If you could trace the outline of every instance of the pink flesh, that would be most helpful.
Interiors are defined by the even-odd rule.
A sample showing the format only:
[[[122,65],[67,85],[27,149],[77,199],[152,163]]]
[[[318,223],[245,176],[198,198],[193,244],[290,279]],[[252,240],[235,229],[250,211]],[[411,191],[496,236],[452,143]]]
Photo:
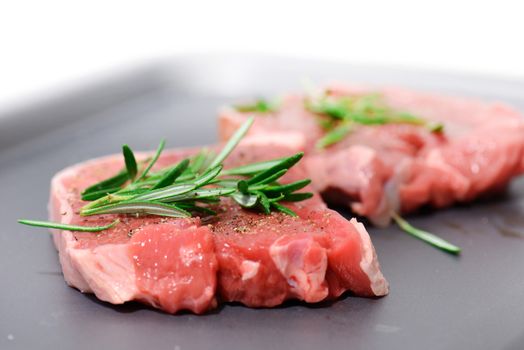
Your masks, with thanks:
[[[136,280],[137,288],[141,294],[140,299],[168,312],[173,313],[181,309],[187,309],[199,313],[203,312],[214,305],[213,299],[215,294],[217,264],[214,252],[214,244],[212,234],[208,227],[182,227],[175,221],[162,224],[143,226],[130,240],[129,252],[133,259],[137,276]]]
[[[432,133],[425,128],[411,125],[389,124],[377,126],[360,126],[341,142],[323,151],[314,150],[315,141],[324,134],[316,121],[316,116],[304,108],[302,97],[293,95],[285,98],[279,111],[258,117],[250,132],[266,134],[271,131],[302,133],[306,141],[306,167],[316,189],[321,192],[326,200],[349,206],[357,214],[366,216],[379,225],[387,224],[392,210],[409,212],[428,204],[437,207],[448,206],[456,202],[469,201],[477,197],[504,188],[511,179],[524,171],[524,121],[521,114],[507,106],[496,103],[487,103],[471,99],[461,99],[394,88],[377,89],[363,86],[348,86],[340,84],[332,84],[326,88],[332,96],[352,95],[372,92],[381,94],[391,107],[420,116],[429,121],[441,122],[445,124],[444,134]],[[223,109],[220,115],[220,136],[226,138],[247,116],[231,109]]]
[[[360,225],[355,221],[349,222],[334,211],[298,203],[290,206],[300,217],[294,218],[276,212],[268,216],[247,212],[234,206],[219,215],[218,222],[214,227],[216,250],[219,263],[219,292],[226,301],[239,301],[250,306],[275,306],[287,299],[294,298],[311,302],[318,302],[329,296],[336,297],[348,290],[363,296],[383,295],[387,293],[387,284],[378,270],[375,257],[370,259],[368,255],[374,256],[374,251],[368,236],[363,238],[359,232]],[[246,276],[244,261],[256,262],[260,264],[256,273]]]
[[[224,210],[215,218],[206,218],[204,224],[199,218],[179,219],[144,216],[140,217],[120,216],[121,224],[101,233],[88,233],[61,231],[54,235],[66,281],[84,292],[93,292],[102,300],[114,303],[137,300],[172,313],[185,309],[197,313],[202,313],[216,305],[216,293],[222,300],[239,302],[256,307],[277,305],[290,298],[314,302],[339,295],[347,290],[366,296],[387,294],[388,286],[380,271],[374,250],[366,231],[355,221],[349,222],[326,207],[316,194],[312,199],[296,204],[289,204],[301,218],[293,218],[281,213],[266,215],[241,209],[227,200],[218,207]],[[77,212],[84,203],[80,199],[80,191],[87,186],[117,173],[124,166],[120,156],[112,156],[88,162],[66,169],[55,176],[52,183],[50,207],[51,219],[65,223],[89,225],[101,225],[113,221],[117,215],[80,217]],[[287,156],[303,148],[303,139],[291,138],[280,144],[278,139],[269,137],[247,138],[227,162],[229,166]],[[159,160],[157,168],[172,164],[195,152],[194,150],[169,151]],[[293,181],[305,177],[305,169],[296,166],[285,176],[284,181]]]

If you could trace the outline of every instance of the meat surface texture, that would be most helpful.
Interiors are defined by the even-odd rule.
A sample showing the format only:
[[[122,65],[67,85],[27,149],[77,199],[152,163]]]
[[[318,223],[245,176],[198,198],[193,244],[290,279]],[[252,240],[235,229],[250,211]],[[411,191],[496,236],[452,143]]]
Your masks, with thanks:
[[[272,307],[290,299],[297,299],[310,303],[335,298],[348,291],[361,296],[381,296],[388,293],[388,285],[381,272],[374,248],[364,226],[354,219],[348,220],[326,207],[318,195],[306,201],[286,204],[298,213],[297,219],[281,213],[263,214],[242,209],[228,200],[222,200],[216,217],[182,219],[148,216],[103,215],[84,217],[78,215],[79,210],[85,203],[80,198],[80,192],[89,185],[115,174],[124,166],[120,154],[93,160],[70,167],[57,174],[52,180],[50,206],[50,219],[67,224],[94,225],[107,224],[119,216],[121,223],[111,229],[98,233],[75,232],[55,230],[54,237],[66,283],[86,293],[94,293],[99,299],[115,304],[136,300],[171,313],[184,310],[200,314],[214,307],[221,301],[239,302],[251,307]],[[290,155],[305,146],[304,138],[299,133],[282,141],[279,135],[260,135],[246,138],[230,157],[226,166],[232,166]],[[196,152],[196,150],[175,150],[165,152],[156,164],[157,168],[172,164]],[[293,181],[305,177],[305,169],[298,166],[291,169],[283,181]]]
[[[444,96],[395,88],[377,88],[331,84],[324,90],[334,98],[372,93],[381,95],[387,105],[401,112],[408,112],[429,121],[444,123],[444,133],[433,133],[426,127],[406,124],[359,125],[340,142],[320,151],[314,147],[315,143],[324,133],[318,122],[318,116],[305,108],[305,96],[291,95],[285,97],[277,111],[269,113],[242,113],[228,107],[221,110],[219,118],[220,137],[224,139],[250,115],[258,116],[250,131],[253,135],[271,132],[290,132],[293,138],[303,137],[307,175],[312,179],[315,189],[319,191],[327,202],[346,206],[359,215],[367,217],[377,225],[388,225],[392,211],[407,213],[427,205],[440,208],[459,202],[465,202],[504,189],[511,179],[524,171],[524,119],[519,112],[504,104]]]

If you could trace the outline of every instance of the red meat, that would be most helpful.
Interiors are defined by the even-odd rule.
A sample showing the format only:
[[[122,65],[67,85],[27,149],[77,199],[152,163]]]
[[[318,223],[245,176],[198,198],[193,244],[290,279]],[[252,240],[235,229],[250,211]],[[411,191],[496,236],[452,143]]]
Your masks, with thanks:
[[[388,293],[388,285],[381,273],[373,246],[364,227],[354,219],[348,221],[334,211],[327,209],[318,195],[304,202],[286,204],[298,213],[297,219],[281,213],[263,214],[246,210],[226,199],[221,202],[217,217],[180,219],[151,216],[100,215],[82,218],[77,212],[86,203],[80,200],[80,192],[89,185],[115,174],[124,166],[121,156],[110,156],[79,164],[61,171],[53,178],[51,190],[50,214],[51,220],[69,224],[96,225],[107,224],[119,216],[121,224],[100,233],[87,233],[55,230],[54,239],[67,283],[83,292],[94,293],[100,299],[117,305],[134,299],[172,313],[185,309],[199,314],[216,306],[218,301],[236,301],[252,307],[276,306],[289,298],[312,302],[336,297],[346,291],[365,296],[380,296]],[[301,138],[289,138],[282,142],[275,136],[262,137],[246,138],[230,157],[227,165],[232,166],[290,155],[303,146]],[[195,150],[172,150],[162,156],[156,166],[160,167],[172,164],[195,152]],[[305,177],[305,170],[296,166],[286,176],[283,181],[291,181]]]
[[[402,124],[390,124],[356,127],[344,140],[324,150],[316,150],[314,144],[324,133],[318,122],[318,117],[305,108],[303,96],[293,95],[285,97],[277,112],[254,114],[258,117],[250,131],[252,135],[274,132],[289,132],[296,138],[303,137],[306,154],[305,165],[314,186],[328,202],[346,205],[359,215],[366,216],[378,225],[388,224],[392,210],[407,213],[427,204],[439,208],[466,201],[503,189],[511,179],[524,171],[524,120],[519,112],[503,104],[417,92],[396,88],[378,88],[332,84],[325,89],[333,97],[358,95],[371,92],[380,94],[388,105],[397,110],[410,113],[432,122],[444,123],[444,133],[434,133],[422,126]],[[219,115],[220,137],[227,138],[250,113],[242,113],[230,108],[224,108]]]

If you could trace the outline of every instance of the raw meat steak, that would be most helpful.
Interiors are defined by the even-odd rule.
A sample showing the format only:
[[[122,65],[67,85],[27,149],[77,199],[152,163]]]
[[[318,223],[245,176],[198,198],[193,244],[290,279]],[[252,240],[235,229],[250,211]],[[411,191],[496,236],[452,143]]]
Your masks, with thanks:
[[[151,216],[120,216],[121,223],[111,229],[98,233],[71,232],[55,230],[54,238],[66,282],[84,292],[93,293],[100,299],[115,304],[136,300],[172,313],[183,310],[201,313],[216,306],[218,301],[236,301],[252,307],[267,307],[277,305],[290,298],[313,302],[337,297],[345,291],[364,296],[380,296],[388,293],[388,285],[381,273],[374,248],[364,227],[354,219],[348,221],[337,213],[327,208],[317,194],[309,200],[287,205],[298,213],[298,219],[278,212],[267,215],[245,210],[227,200],[221,202],[218,215],[214,217],[179,219]],[[117,215],[79,216],[78,211],[85,203],[80,200],[80,192],[89,185],[115,174],[123,167],[122,156],[115,155],[89,161],[67,168],[56,175],[52,181],[50,207],[51,220],[69,224],[96,225],[107,224],[115,219]],[[304,146],[301,136],[280,141],[278,135],[260,135],[245,139],[228,159],[226,167],[291,155]],[[170,165],[196,152],[196,150],[175,150],[165,152],[155,166],[160,167]],[[300,164],[290,170],[283,182],[305,178],[305,171]]]
[[[225,108],[220,112],[219,123],[220,136],[224,140],[249,115],[258,115],[250,134],[277,132],[291,132],[290,137],[303,139],[307,156],[304,161],[314,186],[327,201],[348,206],[357,214],[368,217],[376,224],[383,225],[389,223],[391,211],[407,213],[427,204],[439,208],[466,201],[503,189],[511,179],[524,171],[524,120],[519,112],[503,104],[417,92],[396,88],[377,88],[332,84],[325,89],[333,98],[374,93],[380,94],[387,105],[399,111],[411,113],[430,121],[444,123],[444,133],[433,133],[421,126],[402,124],[389,124],[368,126],[360,125],[340,142],[323,150],[316,150],[314,144],[324,133],[318,122],[318,117],[304,107],[304,96],[292,95],[286,97],[277,111],[269,113],[242,113],[232,108]]]

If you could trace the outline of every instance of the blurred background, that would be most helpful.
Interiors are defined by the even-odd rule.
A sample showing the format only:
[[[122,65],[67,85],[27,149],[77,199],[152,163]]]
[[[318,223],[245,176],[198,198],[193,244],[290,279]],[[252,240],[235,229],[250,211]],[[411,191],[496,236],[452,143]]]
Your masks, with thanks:
[[[521,1],[423,1],[407,0],[385,1],[283,1],[269,0],[256,2],[231,0],[213,1],[191,1],[83,1],[5,1],[0,6],[0,110],[19,105],[67,90],[69,86],[91,81],[105,75],[128,70],[137,65],[182,54],[201,53],[261,53],[359,63],[401,66],[495,76],[505,79],[524,79],[524,21]]]

